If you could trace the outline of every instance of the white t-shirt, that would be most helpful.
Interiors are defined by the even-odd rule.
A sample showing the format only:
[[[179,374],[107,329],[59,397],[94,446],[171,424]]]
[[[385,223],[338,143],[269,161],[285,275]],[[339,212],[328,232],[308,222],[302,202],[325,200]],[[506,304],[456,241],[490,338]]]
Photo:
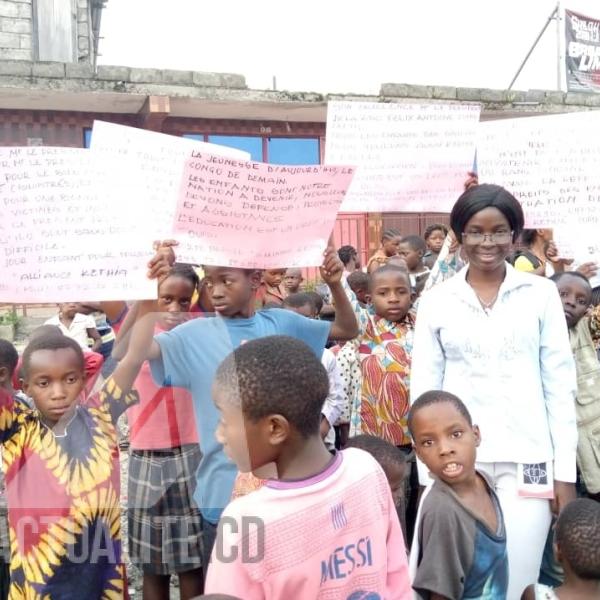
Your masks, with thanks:
[[[70,326],[66,327],[60,320],[59,315],[56,315],[45,322],[46,325],[52,325],[57,326],[61,329],[62,334],[73,339],[85,350],[89,350],[88,339],[89,337],[87,331],[89,329],[96,329],[96,323],[94,318],[90,315],[84,315],[80,313],[76,313]]]

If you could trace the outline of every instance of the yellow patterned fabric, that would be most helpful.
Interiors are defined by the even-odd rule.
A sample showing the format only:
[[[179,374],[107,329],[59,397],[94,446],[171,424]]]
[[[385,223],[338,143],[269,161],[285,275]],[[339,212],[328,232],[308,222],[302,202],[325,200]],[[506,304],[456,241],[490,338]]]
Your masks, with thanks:
[[[14,402],[11,396],[0,395],[0,440],[3,446],[3,467],[6,477],[11,553],[10,568],[11,584],[9,598],[35,600],[74,598],[118,600],[127,596],[124,567],[121,556],[120,507],[120,473],[115,425],[120,414],[138,400],[135,392],[124,395],[112,379],[108,379],[100,392],[77,406],[68,424],[64,435],[57,436],[42,423],[37,412]]]

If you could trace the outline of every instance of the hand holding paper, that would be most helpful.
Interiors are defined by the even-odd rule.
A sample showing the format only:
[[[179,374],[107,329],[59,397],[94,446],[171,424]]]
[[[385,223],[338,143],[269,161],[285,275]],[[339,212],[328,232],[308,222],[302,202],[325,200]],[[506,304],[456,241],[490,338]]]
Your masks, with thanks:
[[[153,247],[156,253],[154,257],[148,262],[148,277],[151,279],[156,279],[160,281],[164,278],[168,276],[172,266],[175,262],[176,257],[173,248],[177,246],[178,242],[174,240],[155,241]]]

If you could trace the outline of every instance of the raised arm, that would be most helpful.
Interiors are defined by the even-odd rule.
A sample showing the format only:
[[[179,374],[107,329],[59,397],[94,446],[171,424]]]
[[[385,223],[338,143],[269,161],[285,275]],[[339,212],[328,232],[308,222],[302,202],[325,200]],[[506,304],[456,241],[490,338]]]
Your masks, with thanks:
[[[335,319],[331,326],[329,338],[332,340],[349,340],[355,338],[359,333],[357,320],[352,307],[347,297],[341,282],[343,271],[343,265],[334,247],[332,239],[331,238],[325,252],[324,257],[323,264],[320,269],[322,279],[329,286],[335,308]]]
[[[152,339],[158,314],[156,299],[136,303],[129,309],[115,342],[112,355],[115,359],[120,360],[127,354],[133,326],[144,317],[143,322],[139,327],[145,330],[137,335],[149,340],[144,350],[144,359],[152,360],[160,357],[160,346]],[[156,254],[148,264],[148,277],[159,282],[168,275],[175,260],[175,255],[173,249],[178,243],[172,240],[167,240],[162,242],[155,242],[154,246]]]

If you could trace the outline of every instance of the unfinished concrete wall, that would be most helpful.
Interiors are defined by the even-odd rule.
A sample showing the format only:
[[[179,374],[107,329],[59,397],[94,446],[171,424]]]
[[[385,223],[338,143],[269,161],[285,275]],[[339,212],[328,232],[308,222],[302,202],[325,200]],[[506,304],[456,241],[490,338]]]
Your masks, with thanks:
[[[95,51],[92,12],[99,13],[103,5],[97,0],[0,0],[0,60],[4,59],[38,61],[42,62],[85,63],[93,64],[95,60]]]
[[[28,60],[32,60],[32,52],[33,42],[32,33],[33,29],[32,8],[32,0],[0,0],[0,59]]]

